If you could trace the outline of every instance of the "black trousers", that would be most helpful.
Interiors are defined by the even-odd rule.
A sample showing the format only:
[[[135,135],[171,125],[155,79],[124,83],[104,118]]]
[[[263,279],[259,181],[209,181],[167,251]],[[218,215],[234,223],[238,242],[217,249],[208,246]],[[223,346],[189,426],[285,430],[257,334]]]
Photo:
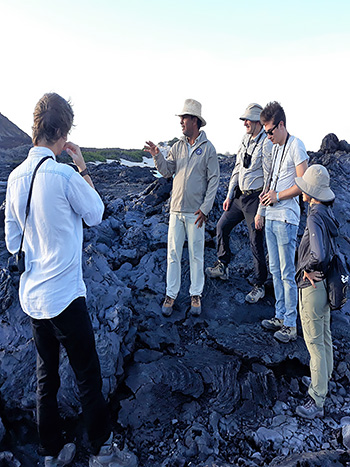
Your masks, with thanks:
[[[64,443],[60,427],[60,420],[57,401],[57,393],[60,385],[59,370],[59,357],[60,343],[65,348],[78,385],[84,419],[93,453],[97,454],[100,448],[110,435],[111,431],[110,417],[107,404],[101,392],[102,382],[99,359],[96,351],[95,342],[91,321],[87,310],[85,298],[80,297],[75,300],[61,313],[56,318],[39,320],[31,318],[31,322],[37,353],[37,419],[40,444],[39,452],[43,455],[57,456]]]
[[[267,269],[264,248],[264,237],[263,230],[256,230],[254,220],[259,204],[259,192],[248,195],[241,194],[239,198],[233,199],[228,210],[224,212],[218,222],[216,230],[217,234],[217,254],[218,258],[223,264],[228,265],[231,259],[231,253],[229,244],[230,234],[233,228],[245,218],[248,229],[251,249],[253,256],[255,276],[255,285],[263,285],[267,277]]]

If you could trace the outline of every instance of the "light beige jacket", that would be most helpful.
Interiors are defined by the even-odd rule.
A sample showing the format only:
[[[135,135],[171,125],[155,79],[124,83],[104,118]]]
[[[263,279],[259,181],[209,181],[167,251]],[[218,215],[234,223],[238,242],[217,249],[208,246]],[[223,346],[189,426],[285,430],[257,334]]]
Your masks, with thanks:
[[[201,131],[194,146],[189,150],[185,135],[176,143],[174,144],[166,159],[160,151],[154,158],[156,167],[164,178],[169,178],[174,175],[170,209],[171,212],[194,213],[199,209],[206,215],[208,215],[213,205],[219,183],[220,173],[218,159],[215,148],[207,138],[205,132]]]

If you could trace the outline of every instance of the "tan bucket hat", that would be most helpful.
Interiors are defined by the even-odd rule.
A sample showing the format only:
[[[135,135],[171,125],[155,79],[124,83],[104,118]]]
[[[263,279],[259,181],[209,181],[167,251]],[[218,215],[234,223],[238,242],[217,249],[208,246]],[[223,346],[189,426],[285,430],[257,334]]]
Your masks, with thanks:
[[[249,104],[244,113],[240,118],[242,120],[249,120],[253,122],[260,122],[260,115],[263,109],[259,104],[254,103],[250,104]]]
[[[193,99],[186,99],[184,105],[182,112],[178,114],[176,114],[177,116],[190,115],[198,117],[201,121],[203,126],[207,125],[205,120],[201,115],[201,111],[202,105],[197,101]]]
[[[335,194],[330,188],[330,177],[327,169],[323,166],[319,164],[314,164],[307,168],[307,169],[302,177],[296,177],[295,180],[296,185],[298,186],[300,190],[316,200],[326,202],[333,201],[335,198]]]

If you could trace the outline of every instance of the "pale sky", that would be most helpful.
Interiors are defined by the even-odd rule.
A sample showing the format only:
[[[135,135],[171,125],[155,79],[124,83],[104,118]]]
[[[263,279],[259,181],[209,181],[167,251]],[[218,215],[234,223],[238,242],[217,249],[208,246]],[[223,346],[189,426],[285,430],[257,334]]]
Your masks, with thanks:
[[[331,132],[350,143],[349,83],[350,79],[350,0],[295,0],[291,1],[221,0],[58,0],[0,0],[0,41],[1,45],[0,112],[30,135],[34,105],[45,92],[55,92],[72,101],[76,125],[70,137],[73,142],[86,147],[142,148],[146,139],[158,142],[181,136],[178,113],[182,110],[185,98],[198,99],[202,104],[202,114],[208,123],[204,129],[219,153],[236,152],[244,131],[243,122],[238,119],[250,102],[257,102],[263,106],[276,99],[285,108],[288,131],[303,140],[308,150],[318,150],[324,136]]]

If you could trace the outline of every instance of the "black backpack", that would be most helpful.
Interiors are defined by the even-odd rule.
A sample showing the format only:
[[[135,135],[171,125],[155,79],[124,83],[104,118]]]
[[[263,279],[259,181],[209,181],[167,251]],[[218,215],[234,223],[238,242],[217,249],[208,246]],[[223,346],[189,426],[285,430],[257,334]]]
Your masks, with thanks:
[[[333,255],[330,260],[326,275],[327,285],[327,289],[329,304],[331,310],[335,310],[339,309],[346,303],[347,299],[347,294],[349,282],[349,274],[342,258],[336,248],[334,244],[333,239],[330,239],[331,244],[331,248],[333,251]]]

